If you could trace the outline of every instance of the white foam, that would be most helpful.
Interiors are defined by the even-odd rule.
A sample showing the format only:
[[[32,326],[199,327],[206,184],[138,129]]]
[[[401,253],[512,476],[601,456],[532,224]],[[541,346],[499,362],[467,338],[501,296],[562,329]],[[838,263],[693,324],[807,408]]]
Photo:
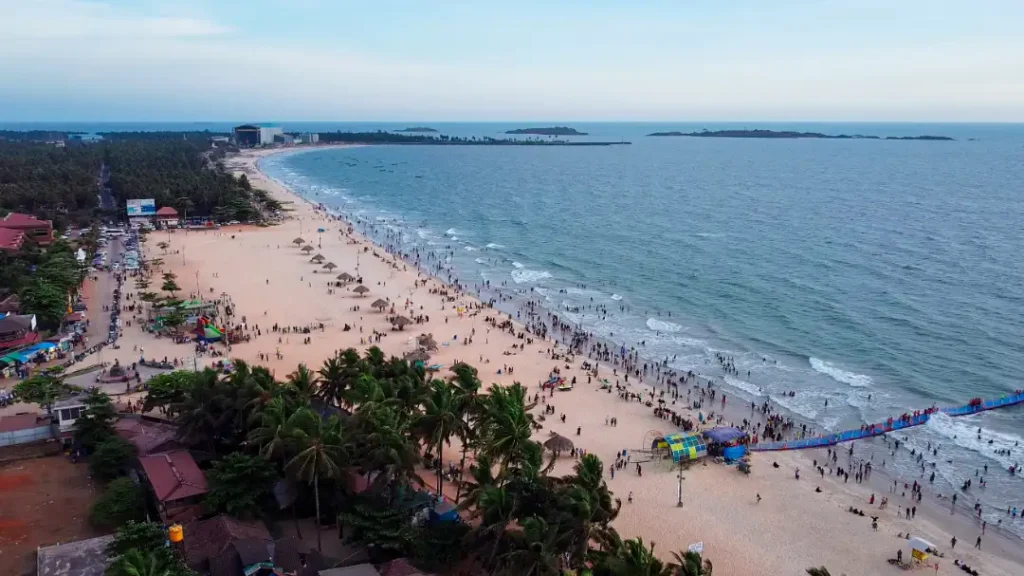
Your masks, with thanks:
[[[424,239],[428,238],[429,234],[428,230],[424,228],[421,228],[416,230],[416,232],[420,239]]]
[[[945,414],[939,413],[928,419],[927,428],[950,440],[958,446],[981,454],[998,462],[1006,469],[1019,458],[1019,443],[1024,442],[1022,438],[1014,434],[1002,433],[982,428],[981,440],[978,439],[977,431],[979,427],[974,418],[953,418]],[[1002,456],[994,452],[998,449],[1004,450],[1011,449],[1011,456]],[[993,443],[989,444],[990,439]]]
[[[496,249],[503,248],[504,246],[500,244],[496,243],[488,243],[487,245],[486,243],[486,248],[492,249]]]
[[[453,236],[452,235],[451,240],[456,241],[460,240],[459,239],[457,236]]]
[[[520,269],[524,268],[524,265],[518,262],[514,262],[516,261],[512,262],[513,267]]]
[[[811,366],[817,372],[827,375],[836,381],[856,387],[869,387],[873,382],[872,377],[843,370],[827,362],[816,358],[812,357],[808,360]]]
[[[458,234],[458,231],[454,228],[450,228],[444,232],[446,233],[444,234],[451,236]]]
[[[520,268],[511,272],[511,279],[517,284],[533,282],[552,277],[550,273],[546,271],[540,271],[524,269]]]
[[[465,245],[464,250],[469,251],[475,251],[479,250],[475,247],[471,246],[466,246]]]
[[[682,330],[681,326],[674,323],[653,318],[648,318],[646,324],[649,329],[659,332],[678,332]]]
[[[764,396],[758,386],[740,379],[728,375],[724,376],[724,380],[728,385],[741,390],[757,397]]]
[[[613,300],[618,301],[622,300],[622,296],[621,296],[617,294],[612,294],[610,298]]]
[[[482,258],[476,258],[475,261],[476,263],[481,264],[486,264],[488,263],[486,259]]]

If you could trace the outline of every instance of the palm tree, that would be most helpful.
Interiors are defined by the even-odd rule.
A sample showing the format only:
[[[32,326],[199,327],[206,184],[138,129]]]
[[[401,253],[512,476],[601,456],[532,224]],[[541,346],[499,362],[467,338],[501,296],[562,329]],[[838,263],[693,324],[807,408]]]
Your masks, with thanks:
[[[319,381],[318,374],[308,369],[304,363],[300,363],[295,371],[288,375],[287,379],[287,383],[291,388],[289,389],[296,397],[299,403],[303,405],[308,404],[310,398],[316,394]]]
[[[812,567],[807,569],[806,571],[809,576],[830,576],[830,573],[826,567],[822,566],[823,567]]]
[[[435,448],[438,460],[437,475],[437,494],[442,496],[444,467],[443,446],[450,443],[450,438],[454,435],[459,435],[462,428],[465,424],[461,411],[463,404],[456,389],[439,380],[432,380],[430,390],[423,402],[423,413],[416,419],[416,427],[425,439],[428,446]]]
[[[691,551],[687,551],[681,555],[677,552],[673,552],[676,564],[674,576],[711,576],[713,571],[712,563],[709,560],[703,559],[699,553]],[[817,576],[829,576],[825,570],[825,574]]]
[[[283,471],[287,472],[287,465],[288,459],[294,448],[292,431],[288,427],[289,419],[296,411],[288,405],[282,397],[277,397],[272,399],[257,412],[253,413],[249,419],[248,442],[256,446],[261,456],[269,461],[279,461]],[[297,535],[301,540],[301,532],[297,516],[297,500],[292,505],[293,517]]]
[[[525,398],[525,390],[518,382],[509,387],[503,387],[492,385],[482,403],[482,412],[479,423],[481,438],[481,452],[493,458],[499,462],[502,471],[523,465],[526,452],[532,442],[530,438],[534,428],[534,422]]]
[[[481,385],[476,369],[462,362],[458,362],[452,366],[452,370],[455,374],[455,378],[452,383],[457,387],[459,392],[458,396],[461,402],[460,411],[463,417],[463,424],[456,432],[462,446],[462,453],[458,473],[458,479],[455,502],[459,502],[463,486],[462,477],[469,448],[477,439],[476,427],[471,425],[478,417],[481,411],[479,392]]]
[[[532,517],[523,522],[522,530],[513,535],[511,549],[502,556],[500,560],[502,565],[500,573],[518,576],[557,576],[562,573],[559,560],[561,548],[559,525],[552,526],[542,518]]]
[[[653,554],[654,544],[649,548],[644,545],[642,538],[621,541],[621,546],[611,554],[603,558],[594,573],[599,576],[672,576],[673,566],[665,564]]]
[[[361,360],[354,349],[350,348],[344,351],[337,352],[334,356],[326,360],[318,371],[320,385],[316,395],[340,408],[344,402],[346,405],[349,392],[359,378]]]
[[[341,476],[343,466],[347,460],[341,422],[338,416],[331,416],[326,422],[308,406],[296,411],[288,420],[287,424],[298,451],[287,465],[287,469],[294,472],[297,478],[313,485],[316,510],[316,522],[318,550],[322,550],[320,523],[320,509],[319,482],[320,478],[336,478]]]
[[[386,405],[382,405],[365,411],[360,407],[360,437],[357,445],[360,457],[360,469],[369,476],[376,474],[370,485],[370,491],[379,494],[391,487],[406,486],[414,483],[424,485],[423,481],[415,474],[415,467],[420,461],[419,451],[411,439],[408,416]]]
[[[133,548],[118,557],[111,565],[106,574],[113,576],[171,576],[171,571],[166,562],[151,551],[143,552]]]

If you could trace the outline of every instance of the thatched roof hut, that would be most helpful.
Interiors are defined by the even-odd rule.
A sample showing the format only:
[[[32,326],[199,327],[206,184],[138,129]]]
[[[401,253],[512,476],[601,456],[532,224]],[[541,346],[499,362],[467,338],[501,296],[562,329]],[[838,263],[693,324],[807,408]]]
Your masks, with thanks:
[[[350,282],[356,279],[355,278],[355,277],[350,274],[346,272],[344,272],[335,277],[339,280],[345,282]]]
[[[425,364],[430,358],[429,352],[421,348],[417,348],[416,350],[409,352],[404,355],[404,359],[410,362],[420,362]]]
[[[327,271],[332,271],[337,268],[337,265],[332,262],[329,262],[323,266],[323,268],[329,270]]]
[[[291,242],[297,245],[300,245],[306,242],[306,240],[300,237],[297,237]]]
[[[319,263],[325,259],[324,255],[318,254],[314,256],[313,256],[310,261],[312,262]]]
[[[313,251],[314,249],[312,246],[307,244],[301,248],[302,251],[307,253]]]
[[[417,337],[417,342],[420,347],[430,351],[434,351],[438,350],[438,345],[431,333],[423,334]]]
[[[371,308],[377,308],[382,311],[390,305],[386,300],[379,298],[371,304]]]
[[[403,330],[405,326],[406,326],[412,323],[412,320],[404,316],[395,316],[391,321],[393,327],[399,330]]]
[[[369,288],[366,287],[362,285],[357,285],[353,290],[356,294],[362,295],[369,292]]]
[[[568,438],[552,432],[552,436],[548,440],[543,443],[544,447],[557,454],[563,452],[571,452],[574,448],[574,443]]]

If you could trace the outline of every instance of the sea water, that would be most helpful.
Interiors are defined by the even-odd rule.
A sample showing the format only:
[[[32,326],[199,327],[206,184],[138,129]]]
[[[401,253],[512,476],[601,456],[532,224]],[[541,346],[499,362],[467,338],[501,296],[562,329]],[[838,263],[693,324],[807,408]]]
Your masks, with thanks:
[[[267,157],[260,166],[299,193],[357,221],[372,235],[386,232],[375,219],[383,214],[412,249],[442,251],[465,284],[504,284],[507,292],[533,298],[601,337],[641,348],[643,356],[716,378],[731,397],[760,403],[768,397],[797,417],[822,429],[843,430],[927,407],[965,404],[971,397],[998,397],[1020,388],[1024,358],[1024,161],[1024,126],[891,125],[783,126],[824,132],[909,136],[925,134],[953,136],[954,142],[850,140],[763,140],[645,137],[646,132],[691,128],[662,125],[574,125],[592,140],[630,140],[633,145],[604,147],[382,146],[326,150]],[[989,488],[972,494],[993,506],[1020,505],[1024,477],[1010,478],[1005,467],[1024,460],[1024,413],[1018,408],[959,419],[941,418],[903,435],[911,447],[943,446],[936,461],[937,481],[959,484],[987,463]],[[499,137],[504,125],[459,125],[450,132]],[[739,374],[724,374],[714,355],[732,356]],[[906,456],[895,471],[917,479]],[[1011,457],[996,455],[998,448],[1013,449]],[[608,308],[607,316],[593,311],[594,304]],[[566,307],[592,306],[566,315]]]

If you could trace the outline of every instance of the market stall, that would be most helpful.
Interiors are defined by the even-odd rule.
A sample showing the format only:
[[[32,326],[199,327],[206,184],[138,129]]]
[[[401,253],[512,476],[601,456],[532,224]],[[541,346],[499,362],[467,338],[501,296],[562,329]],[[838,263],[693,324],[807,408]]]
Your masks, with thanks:
[[[736,461],[742,459],[747,453],[746,446],[749,441],[749,434],[735,427],[718,427],[702,432],[707,444],[709,453],[713,456],[721,456],[728,462]]]

